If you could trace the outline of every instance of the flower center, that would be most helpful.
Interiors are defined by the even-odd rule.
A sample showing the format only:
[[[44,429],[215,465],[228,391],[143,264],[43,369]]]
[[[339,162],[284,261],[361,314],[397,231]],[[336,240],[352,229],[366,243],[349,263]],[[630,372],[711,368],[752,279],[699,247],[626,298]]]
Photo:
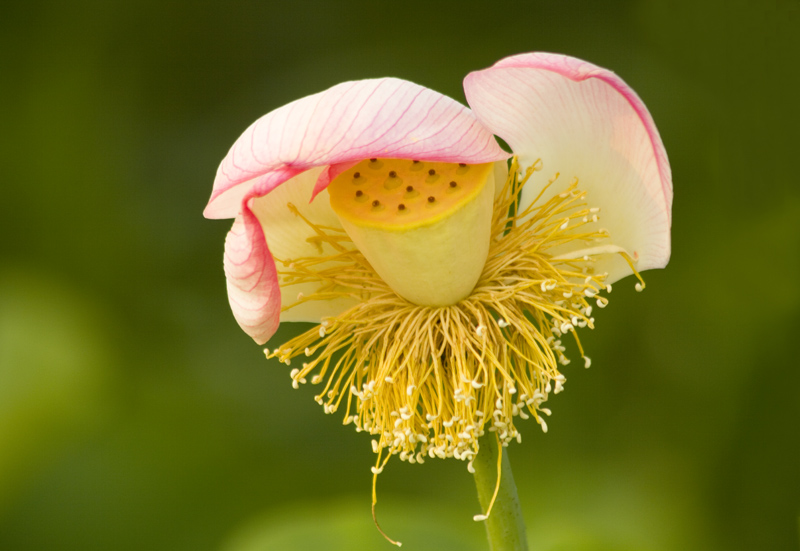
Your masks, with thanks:
[[[493,163],[473,165],[375,158],[363,161],[337,177],[328,187],[331,205],[349,236],[376,272],[398,295],[415,304],[427,306],[444,306],[451,305],[468,296],[474,288],[482,272],[489,249],[494,192]]]

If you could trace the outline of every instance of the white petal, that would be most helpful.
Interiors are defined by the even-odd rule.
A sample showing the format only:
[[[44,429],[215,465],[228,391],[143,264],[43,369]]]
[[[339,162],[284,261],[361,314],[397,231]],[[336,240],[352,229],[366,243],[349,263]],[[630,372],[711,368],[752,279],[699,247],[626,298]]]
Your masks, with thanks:
[[[559,172],[561,185],[553,187],[548,196],[561,191],[575,178],[579,178],[579,188],[588,192],[587,202],[600,209],[597,227],[609,229],[613,243],[625,249],[635,259],[638,270],[664,267],[669,260],[672,192],[671,174],[664,147],[648,111],[636,94],[616,74],[577,59],[559,55],[537,53],[518,56],[502,60],[490,68],[472,73],[465,78],[465,91],[469,103],[481,122],[510,145],[524,167],[541,158],[544,171],[523,192],[523,202],[533,200],[551,175]],[[631,273],[626,263],[616,255],[609,255],[607,261],[597,264],[598,271],[609,271],[609,283]]]
[[[295,177],[265,196],[253,199],[251,208],[260,223],[279,272],[285,268],[278,260],[284,261],[304,257],[321,257],[333,255],[336,251],[327,244],[319,245],[314,243],[315,232],[301,217],[296,215],[286,205],[292,203],[302,215],[316,225],[342,229],[339,220],[331,208],[327,190],[322,190],[313,201],[309,203],[316,181],[323,168],[314,168]],[[280,321],[300,321],[319,322],[322,317],[335,316],[357,303],[351,299],[320,300],[309,301],[282,312],[280,316]],[[279,276],[281,305],[286,306],[297,302],[298,292],[309,297],[319,286],[311,283],[286,285]],[[332,263],[319,264],[320,269],[332,265]]]

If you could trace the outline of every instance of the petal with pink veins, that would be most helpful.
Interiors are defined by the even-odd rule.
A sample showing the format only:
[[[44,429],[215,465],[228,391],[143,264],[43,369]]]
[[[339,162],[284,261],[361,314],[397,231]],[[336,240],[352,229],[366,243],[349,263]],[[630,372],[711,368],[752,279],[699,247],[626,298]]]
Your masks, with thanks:
[[[538,174],[523,190],[523,205],[536,197],[550,176],[560,172],[559,185],[553,186],[545,197],[561,191],[577,177],[580,189],[586,191],[588,205],[600,208],[598,226],[610,231],[612,244],[628,252],[636,261],[637,271],[664,267],[669,260],[672,193],[671,173],[665,149],[651,116],[637,94],[612,72],[568,56],[543,53],[533,53],[509,57],[486,69],[468,74],[464,83],[467,100],[477,117],[486,127],[508,143],[525,168],[541,158],[544,175]],[[625,261],[616,254],[610,254],[596,265],[599,272],[609,271],[609,283],[632,273]]]
[[[412,83],[394,78],[344,82],[320,93],[298,100],[271,112],[256,121],[236,141],[218,168],[211,199],[204,212],[207,218],[238,218],[226,241],[225,263],[231,307],[240,326],[259,343],[266,342],[278,328],[282,301],[290,298],[289,291],[280,290],[273,258],[267,243],[271,233],[280,232],[273,221],[285,215],[286,206],[280,193],[273,201],[267,195],[282,186],[299,187],[286,193],[296,199],[298,208],[323,191],[332,178],[356,162],[373,157],[413,159],[476,164],[506,159],[508,155],[498,145],[493,135],[480,124],[470,110],[446,96]],[[321,312],[338,312],[342,305],[332,303],[311,309],[303,305],[285,314],[285,319],[317,319]],[[309,212],[316,217],[311,222],[324,224],[330,208],[324,198],[319,198],[320,205]],[[302,239],[288,238],[289,249],[280,251],[290,257],[298,257],[293,250],[302,250]],[[302,174],[316,166],[322,169],[306,177]],[[299,226],[288,233],[302,234]],[[297,290],[292,290],[292,302],[297,299]]]
[[[266,342],[277,329],[279,322],[280,291],[275,266],[259,223],[250,210],[246,209],[235,221],[225,240],[224,267],[226,278],[229,302],[234,316],[241,328],[259,344]],[[278,308],[273,307],[277,302]]]
[[[342,83],[322,92],[295,101],[271,112],[254,122],[236,141],[218,168],[211,198],[204,212],[207,218],[229,218],[238,215],[244,197],[266,195],[277,183],[268,176],[284,167],[300,172],[313,167],[358,161],[372,157],[399,158],[476,164],[508,158],[492,135],[478,123],[471,111],[451,98],[410,82],[392,78],[385,78]]]

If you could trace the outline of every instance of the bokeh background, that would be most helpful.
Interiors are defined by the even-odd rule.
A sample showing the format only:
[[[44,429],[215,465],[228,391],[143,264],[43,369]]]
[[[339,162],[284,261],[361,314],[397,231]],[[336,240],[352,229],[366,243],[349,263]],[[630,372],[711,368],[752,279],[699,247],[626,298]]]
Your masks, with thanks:
[[[593,332],[581,336],[594,361],[591,370],[569,366],[567,391],[553,399],[549,434],[523,422],[524,441],[510,449],[533,551],[798,550],[800,506],[800,209],[798,116],[800,4],[796,2],[543,1],[321,1],[29,0],[0,7],[0,550],[228,551],[389,549],[370,521],[370,439],[322,413],[310,388],[292,391],[287,367],[271,361],[239,330],[227,306],[221,258],[228,222],[201,218],[218,162],[236,137],[257,117],[292,100],[348,79],[397,75],[463,100],[462,77],[507,55],[532,50],[564,52],[613,69],[640,93],[656,120],[672,162],[675,190],[673,259],[667,270],[647,273],[646,293],[620,282]],[[378,480],[381,525],[409,549],[486,549],[483,527],[470,519],[479,510],[471,478],[460,461],[432,461],[414,467],[395,461]]]

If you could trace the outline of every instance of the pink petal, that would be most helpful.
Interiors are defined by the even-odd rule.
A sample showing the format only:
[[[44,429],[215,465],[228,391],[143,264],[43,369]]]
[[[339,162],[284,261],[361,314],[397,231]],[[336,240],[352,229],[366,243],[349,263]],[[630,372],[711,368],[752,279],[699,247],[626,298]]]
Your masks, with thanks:
[[[492,134],[480,125],[470,110],[446,96],[407,81],[387,78],[343,83],[323,92],[295,101],[260,118],[236,141],[218,169],[211,198],[204,212],[207,218],[238,217],[226,241],[225,263],[231,307],[240,326],[259,343],[266,342],[276,330],[280,320],[281,296],[275,266],[261,226],[251,210],[256,199],[263,197],[282,184],[293,185],[293,180],[311,168],[322,167],[312,195],[321,192],[338,173],[355,163],[369,157],[402,158],[450,162],[481,163],[507,158]],[[268,224],[269,213],[258,210],[263,224]]]
[[[218,169],[211,198],[203,214],[209,218],[227,218],[237,216],[244,197],[267,194],[272,187],[281,184],[270,177],[273,172],[286,169],[298,173],[313,167],[358,161],[371,157],[410,158],[447,162],[482,163],[507,158],[490,133],[479,124],[470,110],[450,98],[410,82],[392,78],[341,83],[323,92],[306,97],[274,110],[253,123],[234,144]]]
[[[331,182],[340,174],[351,168],[358,162],[356,161],[349,162],[341,163],[327,166],[320,174],[317,180],[312,193],[312,200],[321,192],[326,189]]]
[[[484,125],[509,144],[524,167],[541,158],[545,176],[538,181],[545,181],[556,172],[562,173],[560,181],[565,185],[577,177],[580,189],[588,191],[587,202],[601,208],[599,225],[610,230],[613,241],[638,259],[637,270],[664,267],[669,260],[672,193],[671,172],[664,147],[652,118],[640,98],[614,73],[577,59],[561,55],[542,53],[530,53],[506,58],[487,69],[470,73],[464,83],[467,99],[475,114]],[[630,273],[623,261],[608,269],[612,281]],[[522,199],[531,200],[540,190],[538,182],[525,188]]]
[[[280,293],[275,266],[263,235],[260,224],[249,208],[245,208],[244,212],[237,217],[225,240],[224,266],[226,277],[229,301],[235,318],[242,329],[258,343],[263,345],[274,333],[279,325]],[[272,305],[277,301],[277,309]]]

